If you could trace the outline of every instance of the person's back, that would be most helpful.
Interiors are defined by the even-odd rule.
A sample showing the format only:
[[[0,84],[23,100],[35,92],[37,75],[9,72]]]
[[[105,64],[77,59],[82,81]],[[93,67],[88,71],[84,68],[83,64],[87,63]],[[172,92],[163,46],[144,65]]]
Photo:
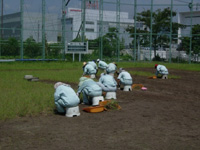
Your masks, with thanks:
[[[90,64],[86,64],[84,68],[84,72],[83,75],[88,75],[95,74],[96,73],[96,69]]]
[[[98,68],[95,62],[93,61],[88,61],[88,64],[91,64],[95,69],[99,69]]]
[[[101,87],[98,86],[96,82],[91,79],[88,79],[86,80],[82,83],[78,89],[78,93],[79,93],[83,90],[85,89],[90,93],[94,92],[98,91],[96,92],[102,91]]]
[[[103,84],[104,86],[109,87],[116,87],[117,86],[117,82],[115,80],[113,76],[107,74],[102,76],[101,76],[99,80],[99,82]]]
[[[117,78],[117,79],[121,81],[121,83],[127,85],[131,85],[133,83],[132,78],[130,74],[129,72],[128,74],[128,72],[124,70],[120,72]]]
[[[107,68],[106,71],[108,74],[111,73],[116,73],[114,72],[118,69],[117,68],[116,64],[112,63],[109,63]]]
[[[98,63],[98,67],[101,69],[105,70],[108,66],[109,65],[105,62],[100,60]]]
[[[55,104],[57,107],[58,112],[60,113],[64,113],[65,111],[64,107],[72,107],[76,106],[80,103],[80,99],[79,98],[76,94],[74,90],[67,84],[65,84],[61,82],[57,82],[54,86],[55,90],[54,97]]]
[[[78,96],[82,91],[83,97],[83,102],[84,104],[88,104],[91,103],[90,98],[89,100],[88,96],[91,97],[101,96],[102,94],[102,89],[99,85],[98,86],[96,82],[89,78],[85,77],[81,77],[80,79],[79,86],[77,93]]]
[[[168,75],[169,73],[168,74],[168,69],[163,65],[157,65],[156,69],[157,71],[156,75],[160,74],[163,75]]]

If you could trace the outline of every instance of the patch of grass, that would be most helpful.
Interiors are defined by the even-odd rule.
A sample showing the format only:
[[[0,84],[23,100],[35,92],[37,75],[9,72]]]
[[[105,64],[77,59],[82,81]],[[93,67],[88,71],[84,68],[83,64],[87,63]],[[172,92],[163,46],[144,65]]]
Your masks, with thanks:
[[[154,65],[157,64],[165,65],[169,70],[170,68],[173,69],[183,70],[190,71],[200,71],[200,64],[186,64],[176,63],[172,63],[156,62],[145,62],[147,63],[143,62],[122,62],[118,63],[119,68],[120,67],[127,68],[131,67],[132,68],[138,68],[136,67],[144,68],[142,67],[146,68],[150,68],[154,69]]]

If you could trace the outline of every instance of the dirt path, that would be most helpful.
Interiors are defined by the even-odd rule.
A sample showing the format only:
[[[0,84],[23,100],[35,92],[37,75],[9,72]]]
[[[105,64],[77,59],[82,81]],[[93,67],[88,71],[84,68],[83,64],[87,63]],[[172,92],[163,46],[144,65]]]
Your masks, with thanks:
[[[49,115],[43,115],[36,117],[31,117],[19,118],[3,122],[0,122],[0,150],[26,150],[24,149],[34,150],[38,149],[45,150],[87,150],[93,149],[98,150],[124,149],[137,150],[199,150],[200,148],[200,92],[200,72],[195,72],[170,70],[170,74],[181,76],[181,79],[170,79],[166,80],[158,79],[148,79],[145,77],[137,76],[133,76],[134,83],[140,83],[147,87],[148,91],[134,90],[130,92],[117,91],[117,100],[122,108],[122,110],[116,111],[107,111],[99,113],[87,113],[82,111],[83,105],[79,105],[81,110],[81,117],[67,118],[64,116],[51,114]],[[129,68],[128,70],[139,70],[151,72],[153,70],[146,68],[141,68],[133,69]],[[72,84],[72,87],[77,88],[77,84]],[[54,84],[54,80],[49,82]]]

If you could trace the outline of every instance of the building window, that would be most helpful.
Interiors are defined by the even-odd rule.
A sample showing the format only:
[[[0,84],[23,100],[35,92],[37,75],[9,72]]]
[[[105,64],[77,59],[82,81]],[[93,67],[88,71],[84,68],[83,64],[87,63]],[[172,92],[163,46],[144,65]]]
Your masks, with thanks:
[[[90,28],[86,28],[86,32],[94,32],[94,29]]]
[[[93,26],[94,22],[90,21],[86,21],[86,24],[92,24]]]

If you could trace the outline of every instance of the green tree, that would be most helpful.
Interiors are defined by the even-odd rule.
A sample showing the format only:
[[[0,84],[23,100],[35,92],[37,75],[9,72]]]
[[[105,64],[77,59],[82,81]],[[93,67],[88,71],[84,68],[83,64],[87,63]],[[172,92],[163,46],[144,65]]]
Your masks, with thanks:
[[[31,58],[39,56],[41,56],[41,51],[40,44],[36,43],[36,41],[31,37],[29,38],[25,41],[24,48],[24,55],[25,55]]]
[[[62,46],[60,43],[52,43],[51,45],[50,43],[48,47],[49,51],[49,56],[52,57],[52,56],[57,57],[61,54]]]
[[[200,53],[200,43],[199,45],[200,41],[200,25],[198,24],[196,25],[194,25],[192,29],[192,55],[195,55]],[[182,41],[180,45],[179,49],[186,51],[187,54],[189,54],[190,48],[190,37],[182,37],[181,39]]]
[[[163,10],[159,9],[152,13],[152,46],[154,50],[154,57],[156,57],[156,50],[158,47],[159,46],[168,46],[170,39],[169,35],[170,31],[171,12],[171,10],[169,7],[164,9]],[[150,42],[150,38],[151,20],[151,11],[149,10],[145,11],[140,12],[142,13],[137,13],[137,21],[144,23],[144,25],[147,27],[143,30],[137,30],[137,33],[144,33],[142,34],[141,34],[145,44],[149,44]],[[185,26],[181,24],[174,22],[172,22],[172,39],[176,38],[177,36],[178,27],[179,28],[184,28]],[[128,31],[132,34],[132,37],[134,37],[134,27],[128,27],[127,30]],[[172,17],[176,16],[176,12],[174,11],[172,11]]]
[[[2,55],[7,56],[16,56],[20,54],[20,49],[18,41],[14,38],[9,38],[7,41],[2,44]]]
[[[117,42],[120,41],[120,50],[124,48],[124,43],[123,38],[121,41],[119,40],[117,35],[118,31],[115,27],[112,27],[108,29],[108,33],[104,35],[102,39],[103,41],[103,55],[108,57],[112,57],[117,55]]]

